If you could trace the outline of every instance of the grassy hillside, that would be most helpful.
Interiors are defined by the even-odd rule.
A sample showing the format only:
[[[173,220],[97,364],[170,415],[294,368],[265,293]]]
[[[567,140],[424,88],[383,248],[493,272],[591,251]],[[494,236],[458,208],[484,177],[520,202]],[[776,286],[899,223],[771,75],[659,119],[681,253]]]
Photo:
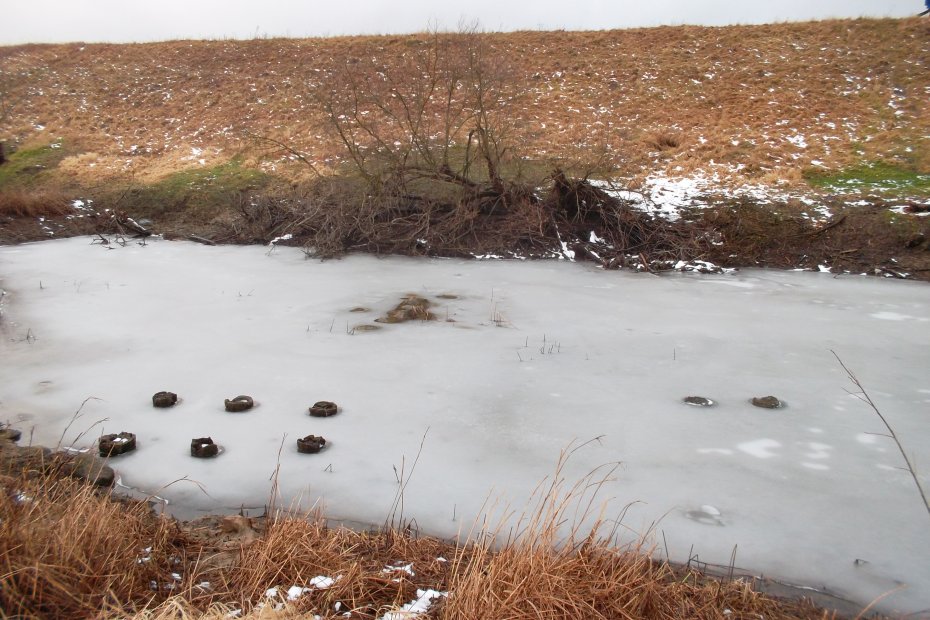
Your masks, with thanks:
[[[809,196],[835,213],[864,197],[868,206],[924,209],[930,194],[930,25],[927,19],[831,21],[717,28],[676,27],[588,32],[544,32],[490,33],[483,39],[494,75],[504,86],[493,91],[494,119],[506,141],[499,151],[501,170],[528,186],[548,189],[554,170],[569,170],[570,176],[606,179],[635,191],[657,178],[702,178],[707,192],[750,186],[777,193],[782,214],[810,219]],[[416,86],[430,35],[172,42],[127,45],[91,44],[34,45],[0,48],[1,85],[14,108],[0,124],[0,135],[15,152],[0,170],[0,216],[11,218],[60,213],[73,198],[93,199],[95,204],[153,220],[163,230],[212,232],[219,240],[266,241],[284,231],[308,235],[334,253],[352,248],[414,252],[413,247],[384,243],[384,237],[410,239],[424,226],[375,233],[356,220],[338,239],[318,239],[316,229],[349,224],[329,221],[294,232],[280,223],[308,211],[308,185],[338,174],[343,180],[358,172],[337,133],[326,106],[343,93],[347,74],[370,84],[386,76],[409,75]],[[435,253],[467,253],[461,239],[483,235],[458,224],[473,217],[455,207],[456,225],[429,244]],[[924,245],[926,218],[909,218],[905,227],[889,233],[898,245]],[[322,203],[364,203],[366,193],[350,183],[336,190],[327,185]],[[800,247],[788,258],[752,256],[736,263],[786,265],[819,252]],[[448,203],[444,190],[419,186],[418,200]],[[289,204],[285,213],[255,213],[257,200],[271,196],[273,205]],[[510,249],[528,231],[474,249]],[[2,235],[7,241],[47,235],[33,224],[33,229]],[[453,157],[468,157],[464,128],[455,136]],[[370,214],[375,223],[424,208],[406,205],[389,218]],[[868,226],[902,217],[882,210]],[[356,101],[355,120],[364,121],[369,112]],[[741,252],[702,253],[719,261]],[[543,231],[542,221],[512,225]],[[547,245],[535,238],[528,246]]]
[[[915,19],[839,21],[717,28],[680,27],[594,32],[526,32],[492,35],[494,54],[513,63],[512,79],[522,94],[513,105],[522,156],[588,159],[606,152],[607,162],[627,178],[657,172],[684,173],[725,164],[724,174],[741,179],[799,182],[808,169],[837,171],[871,161],[930,174],[930,22]],[[81,180],[130,174],[146,180],[198,165],[200,158],[215,165],[242,149],[245,132],[286,140],[322,166],[335,166],[343,153],[322,128],[318,102],[324,77],[360,54],[376,52],[384,64],[398,63],[422,36],[287,40],[189,41],[134,45],[50,45],[0,48],[0,68],[15,79],[10,86],[19,105],[0,130],[17,145],[38,146],[62,140],[70,155],[61,163],[62,171]]]

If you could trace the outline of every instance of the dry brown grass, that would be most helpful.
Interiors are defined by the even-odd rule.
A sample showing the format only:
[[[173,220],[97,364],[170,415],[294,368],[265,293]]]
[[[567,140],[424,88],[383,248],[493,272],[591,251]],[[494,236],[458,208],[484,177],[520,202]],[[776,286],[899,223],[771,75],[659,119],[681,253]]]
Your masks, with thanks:
[[[174,554],[168,521],[149,516],[146,505],[135,503],[115,503],[92,488],[69,478],[42,474],[4,479],[0,508],[0,606],[4,613],[25,618],[70,618],[91,617],[108,608],[143,607],[164,597],[151,583],[182,585],[172,578],[169,558]]]
[[[437,560],[448,547],[446,543],[430,538],[414,538],[401,532],[358,532],[342,528],[328,528],[320,516],[280,515],[270,521],[262,539],[243,552],[241,564],[232,571],[230,589],[242,597],[240,603],[246,608],[260,599],[271,585],[279,585],[286,589],[292,585],[306,586],[315,576],[328,576],[337,580],[331,588],[308,592],[294,604],[301,609],[324,613],[336,610],[351,611],[359,617],[375,617],[416,597],[416,589],[424,584],[440,585],[445,581],[447,568]],[[415,567],[415,575],[385,568],[399,563],[410,564]]]
[[[578,618],[608,620],[720,618],[726,608],[741,618],[755,613],[764,617],[803,617],[799,605],[783,605],[753,592],[751,583],[739,581],[725,583],[707,580],[689,570],[677,573],[668,564],[650,559],[650,549],[639,543],[620,548],[615,545],[618,523],[610,527],[596,511],[598,491],[620,465],[607,465],[572,484],[566,480],[564,469],[574,451],[584,446],[571,446],[562,453],[553,475],[537,488],[529,507],[500,545],[501,534],[512,525],[506,515],[492,532],[485,528],[472,535],[473,542],[461,548],[468,551],[456,557],[448,587],[451,592],[438,617],[454,620],[477,618],[535,619],[540,618]]]
[[[627,189],[641,188],[648,175],[715,177],[722,188],[747,182],[804,192],[808,172],[880,160],[894,170],[930,173],[930,111],[925,94],[930,91],[930,21],[917,19],[832,21],[718,28],[677,27],[590,32],[521,32],[480,36],[489,57],[509,59],[501,103],[488,126],[507,129],[493,159],[503,183],[491,183],[476,162],[458,185],[442,174],[421,175],[422,153],[407,160],[411,148],[403,139],[407,111],[388,106],[382,115],[367,109],[394,99],[387,90],[360,90],[343,102],[365,140],[348,142],[368,148],[376,135],[388,148],[364,153],[415,166],[404,174],[366,184],[353,177],[347,150],[325,109],[335,87],[353,75],[357,86],[380,72],[411,102],[421,101],[424,89],[405,77],[430,58],[431,35],[179,42],[132,45],[43,45],[0,48],[0,71],[13,76],[19,105],[0,130],[20,146],[19,159],[56,141],[54,153],[34,167],[12,161],[23,170],[0,180],[0,241],[13,242],[88,230],[88,222],[37,223],[26,219],[57,211],[62,201],[30,193],[64,187],[72,198],[92,198],[98,209],[112,208],[153,221],[157,232],[208,237],[218,242],[267,242],[288,233],[322,258],[351,251],[450,256],[552,256],[564,241],[579,255],[610,267],[707,259],[738,266],[761,264],[797,267],[799,258],[848,262],[835,233],[815,238],[824,248],[813,250],[798,209],[786,213],[779,205],[760,205],[782,217],[726,212],[705,219],[709,234],[654,222],[578,182],[590,176],[611,178]],[[456,175],[470,154],[466,128],[445,132],[463,119],[432,100],[414,122],[423,141],[453,142],[446,154]],[[873,266],[895,259],[916,277],[930,277],[927,253],[903,245],[927,227],[921,224],[899,243],[890,232],[850,264]],[[586,247],[592,230],[611,247]],[[709,239],[723,236],[724,245],[709,246]]]
[[[779,601],[754,592],[750,582],[713,580],[691,570],[675,569],[648,556],[649,549],[636,544],[617,549],[612,530],[603,533],[594,508],[600,483],[612,474],[610,469],[593,473],[574,484],[567,483],[562,469],[570,453],[565,452],[553,477],[537,489],[536,500],[519,519],[505,509],[497,527],[476,526],[460,543],[419,536],[409,528],[365,532],[328,526],[320,514],[292,514],[278,510],[270,518],[206,518],[183,525],[152,514],[145,504],[118,500],[40,467],[3,475],[0,516],[0,613],[28,618],[220,619],[235,611],[245,618],[346,617],[373,620],[417,598],[418,588],[447,592],[424,617],[450,620],[568,618],[605,619],[695,619],[728,617],[737,618],[836,618],[834,614],[802,601]],[[265,598],[266,590],[276,585],[281,593],[294,585],[311,588],[293,601]],[[319,575],[335,579],[330,588],[312,588],[312,580]]]
[[[930,113],[926,101],[930,78],[926,63],[930,50],[927,19],[832,21],[718,28],[674,27],[593,32],[520,32],[487,37],[493,55],[514,60],[513,89],[526,94],[513,102],[514,140],[524,157],[589,162],[593,149],[606,148],[612,164],[627,177],[718,163],[744,167],[734,175],[755,180],[770,174],[789,179],[815,159],[835,168],[860,159],[883,159],[930,171],[929,151],[919,140],[930,132]],[[72,160],[68,171],[90,180],[104,176],[134,174],[141,179],[195,165],[203,157],[210,165],[229,158],[240,146],[250,146],[246,134],[269,136],[294,146],[321,169],[336,169],[345,158],[336,139],[322,130],[325,87],[345,64],[374,56],[385,67],[402,67],[408,52],[419,48],[429,35],[286,40],[174,42],[133,45],[49,45],[0,48],[0,68],[21,77],[22,103],[0,129],[20,143],[56,135],[99,155],[99,162]],[[264,148],[265,166],[294,176],[305,168],[285,151]],[[808,146],[802,149],[787,140],[803,134]],[[663,137],[672,137],[681,145],[672,149]]]
[[[29,218],[44,217],[55,217],[68,214],[72,211],[68,196],[63,192],[58,190],[13,188],[0,191],[0,217],[25,217]]]

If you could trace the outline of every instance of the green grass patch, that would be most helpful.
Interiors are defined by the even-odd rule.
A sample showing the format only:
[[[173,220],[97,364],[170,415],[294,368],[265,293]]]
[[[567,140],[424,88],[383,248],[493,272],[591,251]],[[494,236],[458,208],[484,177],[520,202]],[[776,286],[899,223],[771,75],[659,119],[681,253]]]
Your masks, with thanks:
[[[930,194],[930,174],[922,174],[910,169],[883,162],[871,162],[835,171],[806,170],[804,176],[807,182],[812,186],[843,193],[864,193],[877,192],[895,196],[926,195]]]
[[[238,157],[222,164],[208,168],[202,167],[179,171],[151,184],[133,187],[124,193],[121,207],[135,214],[155,217],[168,213],[178,213],[183,216],[208,217],[234,205],[242,193],[266,187],[273,178],[258,169],[244,167]]]
[[[6,163],[0,166],[0,189],[7,188],[25,188],[42,181],[52,175],[53,171],[68,154],[62,142],[56,142],[45,145],[27,149],[21,149],[8,154]]]

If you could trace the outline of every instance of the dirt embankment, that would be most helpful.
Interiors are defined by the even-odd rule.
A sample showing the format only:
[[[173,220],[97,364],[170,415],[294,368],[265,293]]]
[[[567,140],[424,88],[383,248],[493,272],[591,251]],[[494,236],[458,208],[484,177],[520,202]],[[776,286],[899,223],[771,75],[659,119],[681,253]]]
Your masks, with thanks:
[[[851,20],[714,28],[687,26],[593,32],[528,32],[487,34],[488,54],[506,69],[508,115],[515,156],[541,161],[563,160],[607,164],[629,179],[715,170],[723,176],[766,183],[800,180],[805,172],[837,170],[866,161],[885,161],[930,174],[928,89],[930,85],[930,21],[904,20]],[[253,135],[274,139],[293,147],[324,173],[350,159],[337,136],[327,130],[327,91],[346,69],[373,55],[379,72],[408,71],[411,57],[429,41],[429,35],[235,41],[187,41],[126,45],[61,44],[0,48],[4,87],[17,105],[0,126],[0,136],[19,149],[61,141],[61,172],[91,186],[112,179],[147,182],[177,171],[229,161]],[[304,170],[304,163],[267,141],[256,155],[265,173],[295,176]]]

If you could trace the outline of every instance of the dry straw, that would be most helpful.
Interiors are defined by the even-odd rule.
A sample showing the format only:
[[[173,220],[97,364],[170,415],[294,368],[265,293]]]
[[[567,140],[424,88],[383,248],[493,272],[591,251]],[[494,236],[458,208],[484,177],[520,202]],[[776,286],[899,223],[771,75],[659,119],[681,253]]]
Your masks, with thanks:
[[[329,526],[318,510],[300,512],[273,507],[265,518],[231,517],[180,524],[152,513],[146,503],[118,499],[61,475],[53,460],[38,458],[7,470],[0,499],[0,607],[4,614],[32,618],[136,618],[150,620],[241,617],[246,618],[346,617],[375,620],[417,598],[417,590],[435,589],[449,594],[435,603],[426,617],[440,619],[615,619],[824,618],[837,617],[802,601],[778,601],[754,592],[750,582],[714,579],[652,559],[652,548],[638,539],[619,547],[620,519],[606,520],[599,495],[620,464],[607,464],[573,482],[566,469],[572,454],[586,445],[574,443],[562,451],[553,474],[538,485],[526,510],[519,514],[505,506],[492,505],[458,542],[419,536],[410,523],[366,531]],[[282,592],[296,585],[307,589],[292,601],[265,596],[275,585]],[[333,579],[328,586],[316,587],[318,576]]]

